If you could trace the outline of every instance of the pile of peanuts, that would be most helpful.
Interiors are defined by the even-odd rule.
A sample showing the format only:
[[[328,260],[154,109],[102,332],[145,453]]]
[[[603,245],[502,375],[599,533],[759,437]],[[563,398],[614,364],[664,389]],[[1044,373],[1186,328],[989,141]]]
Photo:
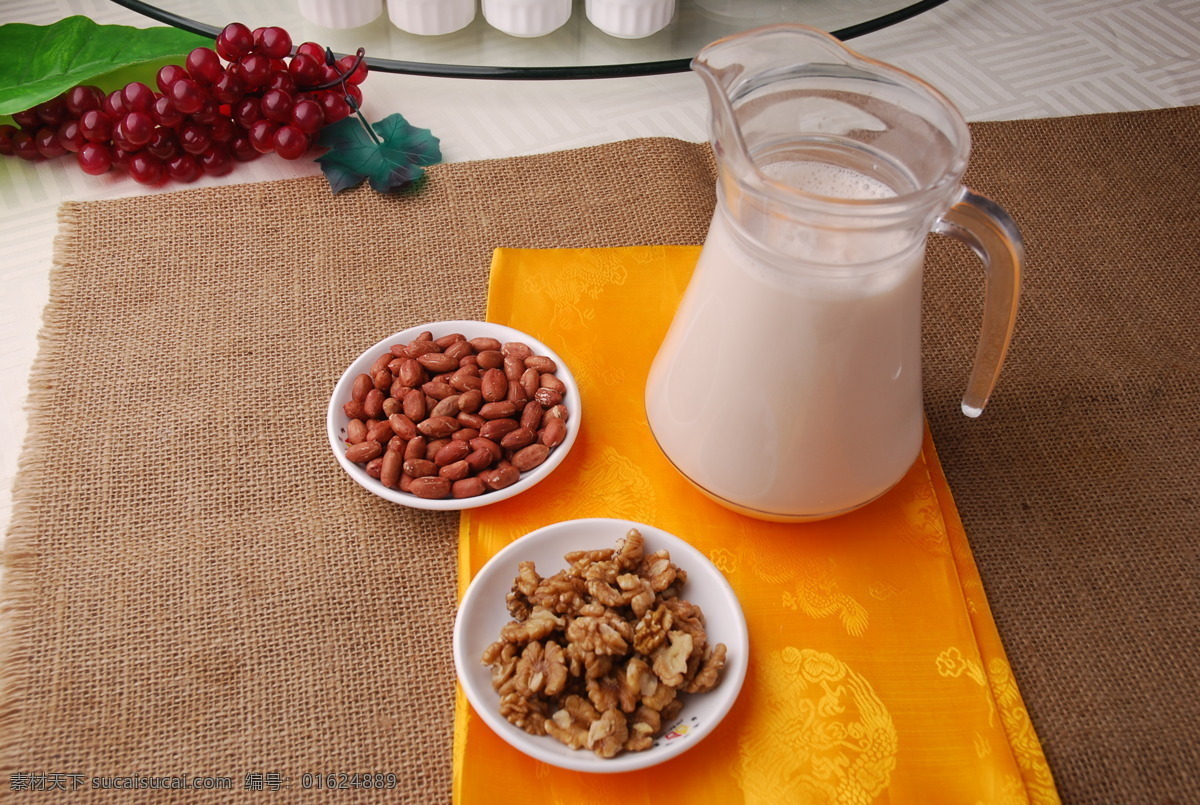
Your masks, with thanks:
[[[535,354],[527,344],[482,337],[469,339],[458,333],[435,338],[426,330],[407,344],[395,344],[375,361],[369,372],[354,378],[351,398],[342,407],[349,420],[345,433],[347,460],[364,465],[366,472],[385,486],[427,499],[468,498],[510,486],[525,472],[541,465],[567,435],[568,410],[563,401],[567,388],[557,376],[558,367],[550,357]]]

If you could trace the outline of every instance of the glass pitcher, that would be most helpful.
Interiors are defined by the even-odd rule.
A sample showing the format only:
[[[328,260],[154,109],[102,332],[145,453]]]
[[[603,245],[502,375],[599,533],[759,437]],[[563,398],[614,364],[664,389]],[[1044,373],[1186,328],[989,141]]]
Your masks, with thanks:
[[[924,82],[896,68],[862,57],[822,31],[799,25],[770,25],[719,40],[703,49],[691,64],[707,85],[711,103],[711,139],[718,167],[717,206],[697,266],[649,374],[646,393],[648,423],[665,456],[696,486],[727,507],[764,520],[799,521],[826,518],[859,508],[885,493],[905,475],[919,453],[923,432],[921,361],[921,281],[926,232],[933,231],[965,241],[982,259],[985,269],[985,310],[975,363],[962,404],[964,414],[978,417],[991,394],[1012,335],[1024,252],[1018,229],[1002,208],[961,185],[970,147],[967,124],[947,99]]]

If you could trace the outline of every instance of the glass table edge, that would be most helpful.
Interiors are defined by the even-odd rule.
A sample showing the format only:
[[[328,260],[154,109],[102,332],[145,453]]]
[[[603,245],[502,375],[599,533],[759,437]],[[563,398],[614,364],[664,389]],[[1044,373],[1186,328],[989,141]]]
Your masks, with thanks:
[[[691,58],[598,65],[573,65],[558,67],[525,67],[445,64],[403,61],[369,56],[364,60],[370,68],[382,72],[438,77],[513,80],[548,80],[633,77],[685,72],[690,68]],[[835,37],[844,41],[878,31],[909,19],[943,4],[949,0],[920,0],[905,7],[869,20],[829,32]],[[215,38],[221,29],[159,8],[141,0],[110,0],[115,3],[149,18],[195,34]]]

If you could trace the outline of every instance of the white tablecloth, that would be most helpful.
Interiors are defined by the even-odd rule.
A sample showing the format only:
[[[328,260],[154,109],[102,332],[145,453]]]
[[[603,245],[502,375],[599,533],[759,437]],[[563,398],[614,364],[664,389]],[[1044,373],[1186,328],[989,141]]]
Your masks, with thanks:
[[[850,45],[863,53],[907,69],[941,88],[972,121],[1058,116],[1191,105],[1200,102],[1200,3],[1190,0],[953,0],[930,12],[886,30],[853,40]],[[463,161],[545,152],[646,136],[670,136],[693,141],[706,140],[707,103],[698,78],[688,74],[636,78],[543,82],[442,79],[374,73],[364,85],[364,113],[372,119],[399,111],[415,125],[429,128],[440,138],[445,161]],[[36,163],[0,157],[0,438],[0,534],[6,532],[11,513],[11,488],[26,427],[24,409],[29,371],[36,353],[41,311],[47,301],[57,206],[64,200],[88,200],[184,189],[177,185],[150,191],[124,176],[89,177],[70,159]],[[49,24],[72,14],[85,14],[98,22],[147,26],[157,23],[105,0],[0,0],[0,23]],[[272,155],[238,167],[228,177],[201,179],[197,185],[264,181],[320,173],[312,161],[287,162]]]

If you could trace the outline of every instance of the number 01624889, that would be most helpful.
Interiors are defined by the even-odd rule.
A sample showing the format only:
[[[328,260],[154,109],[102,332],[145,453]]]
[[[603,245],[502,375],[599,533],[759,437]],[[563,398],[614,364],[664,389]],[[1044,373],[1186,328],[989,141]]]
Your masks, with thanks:
[[[345,790],[354,789],[394,789],[398,784],[398,779],[395,773],[303,773],[300,778],[301,787],[306,790],[313,789]]]

